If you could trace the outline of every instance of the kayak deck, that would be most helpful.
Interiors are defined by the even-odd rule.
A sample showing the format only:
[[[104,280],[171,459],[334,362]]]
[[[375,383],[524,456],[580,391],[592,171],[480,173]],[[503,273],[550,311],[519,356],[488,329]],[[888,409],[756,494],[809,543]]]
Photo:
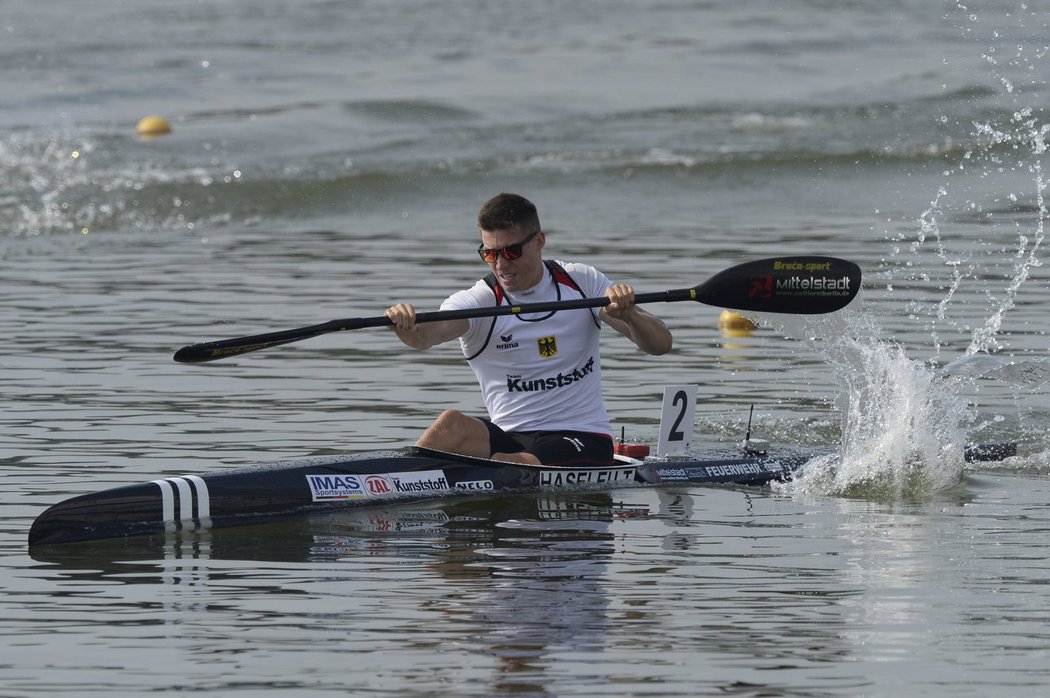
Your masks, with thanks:
[[[674,483],[759,485],[786,478],[814,454],[790,455],[741,454],[730,449],[706,451],[701,457],[641,460],[619,457],[615,464],[572,467],[516,464],[450,454],[412,446],[406,449],[308,458],[221,471],[213,474],[168,477],[72,497],[47,509],[33,522],[29,534],[29,547],[107,538],[243,525],[330,508],[385,505],[394,501],[540,489],[578,489]]]

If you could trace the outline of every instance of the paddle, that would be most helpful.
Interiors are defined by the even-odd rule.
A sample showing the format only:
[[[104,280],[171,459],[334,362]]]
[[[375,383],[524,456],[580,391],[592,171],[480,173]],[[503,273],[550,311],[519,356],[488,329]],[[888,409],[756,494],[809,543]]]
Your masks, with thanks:
[[[861,269],[850,261],[824,256],[798,256],[771,258],[744,263],[724,270],[694,288],[636,294],[636,303],[671,302],[693,300],[704,304],[747,311],[795,314],[820,314],[836,311],[850,303],[860,289]],[[174,355],[175,361],[186,363],[206,362],[299,341],[333,332],[392,325],[386,316],[334,320],[306,327],[236,338],[192,344],[181,348]],[[606,306],[609,301],[604,296],[538,303],[418,313],[415,321],[424,322],[547,312]]]

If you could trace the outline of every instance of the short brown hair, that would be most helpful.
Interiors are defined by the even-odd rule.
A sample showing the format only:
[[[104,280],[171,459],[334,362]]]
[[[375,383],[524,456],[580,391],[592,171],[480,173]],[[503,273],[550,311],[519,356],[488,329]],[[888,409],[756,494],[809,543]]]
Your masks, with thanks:
[[[531,233],[541,230],[537,209],[534,204],[527,199],[519,195],[510,193],[500,193],[484,203],[478,215],[478,225],[481,230],[492,231],[511,229],[515,229],[521,232]]]

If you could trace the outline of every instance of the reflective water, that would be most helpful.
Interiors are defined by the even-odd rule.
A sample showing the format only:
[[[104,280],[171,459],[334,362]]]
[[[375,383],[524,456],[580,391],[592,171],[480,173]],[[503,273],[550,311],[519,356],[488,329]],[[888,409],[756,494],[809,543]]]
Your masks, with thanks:
[[[7,692],[72,691],[88,678],[97,689],[132,693],[152,687],[214,695],[282,690],[308,695],[339,691],[420,695],[539,695],[886,694],[896,691],[917,695],[1036,694],[1046,682],[1046,500],[1047,480],[981,474],[927,505],[887,504],[842,499],[799,501],[758,491],[662,489],[551,497],[494,498],[413,506],[164,540],[115,542],[46,555],[14,575],[8,586]],[[59,658],[51,651],[57,640],[65,650]]]
[[[497,695],[1038,695],[1047,681],[1047,363],[1047,273],[1041,262],[1046,209],[1046,12],[1014,3],[802,3],[772,3],[227,3],[170,7],[66,2],[4,5],[0,156],[0,375],[3,381],[0,454],[0,694],[71,693]],[[412,353],[381,329],[344,333],[202,366],[174,364],[171,352],[187,343],[380,313],[394,299],[429,308],[479,276],[472,220],[480,203],[499,190],[521,191],[538,203],[554,257],[590,262],[644,292],[693,286],[734,263],[772,254],[834,254],[862,265],[866,288],[847,313],[812,318],[764,317],[753,335],[726,337],[715,327],[720,309],[682,303],[653,307],[677,338],[672,355],[646,358],[615,336],[603,337],[604,376],[612,423],[638,441],[655,441],[663,385],[699,385],[694,442],[726,444],[741,439],[753,404],[756,434],[777,444],[840,445],[840,458],[813,463],[804,481],[779,489],[666,488],[425,503],[181,537],[127,540],[27,552],[28,525],[45,507],[69,496],[132,482],[307,455],[404,445],[443,407],[480,410],[476,384],[453,346]],[[1022,456],[1000,464],[962,464],[966,441],[1020,441]],[[137,119],[156,111],[173,120],[172,135],[147,142],[132,135]]]

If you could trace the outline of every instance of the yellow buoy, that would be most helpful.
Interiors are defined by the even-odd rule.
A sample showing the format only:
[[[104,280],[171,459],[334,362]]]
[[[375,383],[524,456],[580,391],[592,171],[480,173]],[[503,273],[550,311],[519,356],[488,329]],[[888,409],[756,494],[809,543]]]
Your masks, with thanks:
[[[138,122],[136,130],[138,135],[146,137],[156,137],[170,133],[172,130],[170,123],[163,117],[155,115],[151,115],[145,117]]]
[[[733,337],[741,337],[749,335],[758,327],[753,321],[733,311],[728,310],[724,310],[721,314],[718,321],[718,327],[725,335]]]

